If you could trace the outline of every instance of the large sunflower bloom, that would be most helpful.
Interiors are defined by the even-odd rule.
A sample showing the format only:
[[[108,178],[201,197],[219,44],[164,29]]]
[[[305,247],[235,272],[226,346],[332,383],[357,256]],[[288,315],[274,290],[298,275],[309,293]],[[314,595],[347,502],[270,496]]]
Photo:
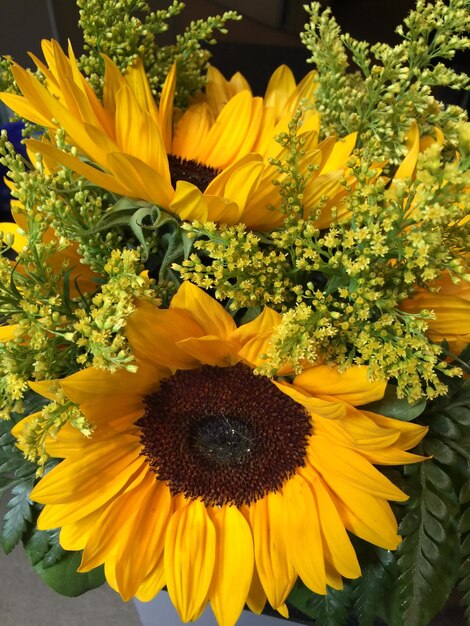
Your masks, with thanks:
[[[111,59],[105,58],[104,96],[101,102],[79,71],[71,47],[68,58],[56,42],[45,41],[42,46],[47,65],[32,56],[45,78],[44,85],[30,73],[15,65],[12,71],[23,95],[2,94],[1,99],[19,115],[54,132],[59,127],[65,128],[70,143],[80,152],[78,157],[58,149],[52,141],[29,140],[28,145],[31,150],[42,153],[51,165],[61,164],[84,176],[97,185],[114,193],[151,202],[187,220],[214,221],[229,224],[243,222],[250,228],[266,230],[282,224],[283,214],[268,207],[280,204],[279,189],[271,183],[280,176],[275,167],[268,162],[270,157],[282,158],[288,151],[272,139],[279,132],[287,129],[287,125],[303,97],[311,98],[315,87],[315,75],[310,72],[298,86],[288,68],[282,67],[272,76],[264,98],[254,97],[243,79],[225,82],[213,69],[209,76],[208,101],[194,103],[173,126],[173,103],[176,75],[173,67],[164,84],[159,108],[155,103],[141,61],[128,69],[124,77]],[[303,196],[304,206],[314,210],[321,199],[322,211],[318,227],[329,226],[331,210],[346,193],[342,185],[347,161],[355,144],[355,133],[336,143],[332,137],[318,145],[318,115],[309,109],[298,132],[304,143],[299,169],[305,172],[310,165],[313,170]],[[85,157],[97,167],[83,161]]]
[[[404,501],[407,497],[372,465],[412,463],[422,459],[405,451],[415,446],[425,433],[424,427],[395,420],[356,408],[383,396],[384,384],[367,380],[366,368],[353,367],[343,373],[323,365],[306,369],[289,383],[252,373],[280,316],[268,308],[253,321],[239,328],[219,303],[190,283],[183,284],[165,311],[140,301],[127,326],[127,334],[139,367],[137,374],[86,369],[61,380],[30,383],[33,389],[52,400],[58,391],[77,403],[96,429],[88,440],[67,425],[49,445],[49,454],[64,459],[35,486],[30,498],[46,505],[37,522],[40,529],[61,527],[60,540],[65,549],[84,551],[80,571],[88,571],[104,562],[107,581],[126,600],[134,596],[148,601],[165,586],[183,621],[196,620],[209,601],[221,626],[234,625],[246,602],[253,611],[261,613],[266,601],[285,616],[285,602],[298,575],[311,590],[324,595],[327,585],[341,589],[343,577],[357,578],[361,570],[346,530],[386,549],[395,549],[400,542],[395,518],[387,500]],[[21,422],[13,431],[18,435],[24,426]]]

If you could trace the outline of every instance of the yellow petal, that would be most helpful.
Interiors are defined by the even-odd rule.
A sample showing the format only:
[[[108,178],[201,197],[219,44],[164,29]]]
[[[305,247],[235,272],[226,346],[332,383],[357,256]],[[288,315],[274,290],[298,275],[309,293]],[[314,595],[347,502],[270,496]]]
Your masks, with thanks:
[[[127,187],[113,176],[100,170],[61,150],[46,141],[41,141],[30,139],[25,142],[28,149],[35,153],[37,152],[51,159],[53,163],[62,165],[81,175],[98,186],[110,191],[124,196],[128,195],[132,195]]]
[[[173,63],[163,85],[161,95],[159,107],[159,122],[164,146],[167,153],[171,152],[172,144],[173,103],[176,86],[176,63]]]
[[[140,198],[165,208],[169,206],[172,199],[173,192],[171,185],[168,181],[168,168],[164,168],[159,171],[157,171],[138,158],[128,154],[116,152],[107,154],[106,165],[118,180],[126,186],[127,190],[127,195],[133,198]],[[164,154],[160,151],[159,153],[164,161]]]
[[[128,390],[126,393],[119,393],[108,395],[95,395],[80,403],[80,410],[91,423],[94,427],[93,434],[93,439],[118,436],[118,433],[128,431],[132,426],[143,414],[145,410],[144,399],[146,394],[143,393],[138,395],[130,394]],[[156,379],[154,387],[150,387],[147,393],[151,393],[158,390],[160,381]]]
[[[348,159],[350,156],[355,146],[357,139],[357,132],[350,134],[343,138],[336,141],[332,150],[329,155],[327,160],[323,165],[320,171],[320,176],[332,171],[344,168]]]
[[[43,381],[29,381],[29,385],[32,390],[46,398],[52,401],[57,400],[57,394],[60,389],[60,383],[63,381],[55,380],[47,380]]]
[[[363,410],[360,412],[369,418],[380,427],[393,429],[399,432],[399,437],[396,443],[397,447],[406,450],[413,448],[418,444],[428,431],[427,427],[417,424],[394,419],[381,415]]]
[[[344,403],[321,399],[309,396],[304,394],[293,385],[286,382],[280,382],[272,380],[273,382],[281,391],[306,408],[309,413],[319,415],[328,419],[336,419],[345,417],[346,413],[346,409]]]
[[[252,153],[248,153],[238,159],[233,163],[226,167],[210,182],[205,191],[205,195],[217,195],[221,196],[224,195],[226,186],[232,175],[235,174],[238,169],[250,163],[263,163],[262,157],[258,154]]]
[[[267,335],[272,333],[274,329],[281,323],[281,315],[269,307],[265,307],[261,313],[253,320],[240,326],[234,330],[230,337],[234,341],[239,342],[242,346],[261,335]]]
[[[238,353],[241,358],[253,368],[263,364],[266,361],[261,357],[267,352],[272,336],[272,329],[279,324],[280,317],[276,312],[271,309],[266,308],[255,320],[241,326],[231,335],[231,339],[236,342],[241,344]]]
[[[308,447],[308,457],[312,465],[316,470],[330,485],[333,489],[337,482],[349,484],[365,492],[378,497],[400,501],[404,501],[409,498],[382,474],[368,461],[355,451],[341,446],[336,446],[333,455],[328,440],[320,436],[313,436]]]
[[[296,88],[296,84],[294,76],[291,70],[286,65],[282,65],[276,69],[269,80],[264,99],[264,103],[266,107],[271,107],[276,111],[277,115],[282,111],[288,100]]]
[[[336,484],[332,493],[335,505],[347,529],[363,539],[371,543],[388,550],[395,550],[401,542],[401,537],[397,535],[397,524],[390,506],[387,501],[372,496],[345,484],[341,485]]]
[[[256,565],[262,586],[272,607],[276,609],[282,606],[291,590],[296,578],[296,573],[287,550],[286,542],[283,505],[284,501],[281,494],[271,492],[250,506],[250,519],[254,540]]]
[[[238,353],[235,346],[231,342],[212,336],[206,336],[199,338],[189,338],[178,342],[177,346],[200,363],[208,365],[221,367],[235,364],[238,360]]]
[[[245,78],[238,72],[233,75],[228,82],[221,73],[214,67],[209,64],[207,72],[206,100],[212,111],[217,115],[220,111],[235,94],[246,89],[251,92],[251,88]]]
[[[125,84],[125,80],[119,69],[116,65],[107,55],[103,54],[102,57],[104,61],[105,72],[104,73],[103,100],[104,107],[108,114],[114,118],[115,118],[116,103],[116,96],[120,89]]]
[[[255,563],[253,573],[252,581],[249,593],[247,597],[246,602],[251,611],[256,614],[261,614],[265,606],[267,599],[266,594],[262,586],[261,582],[259,578],[258,572]]]
[[[313,477],[311,484],[311,488],[317,504],[321,526],[321,530],[324,540],[324,544],[325,556],[335,570],[340,574],[349,578],[356,578],[360,576],[361,572],[357,557],[338,511],[335,506],[328,490],[321,479]]]
[[[207,212],[208,220],[226,224],[229,225],[234,225],[240,223],[242,212],[242,208],[236,203],[227,198],[222,198],[218,196],[209,195],[205,192],[204,197],[207,207]]]
[[[146,480],[148,484],[139,485],[138,490],[146,489],[145,497],[140,504],[136,504],[137,511],[131,528],[131,532],[124,535],[118,546],[116,560],[116,580],[121,596],[125,601],[131,599],[140,587],[148,573],[153,570],[155,563],[159,562],[163,554],[165,534],[171,511],[171,495],[166,485],[157,481],[153,472],[149,472]],[[129,516],[133,508],[123,502],[123,508]],[[133,531],[138,528],[138,538],[133,536]]]
[[[89,445],[90,439],[86,437],[77,429],[67,422],[60,430],[56,436],[50,437],[46,440],[46,449],[49,455],[58,458],[66,458],[70,456],[78,456],[83,448]]]
[[[14,241],[12,247],[14,251],[19,252],[23,251],[28,245],[28,238],[23,234],[21,234],[21,230],[16,223],[10,222],[2,222],[0,225],[0,232],[3,232],[4,235],[3,240],[5,243],[5,235],[10,234],[14,236]]]
[[[171,153],[184,159],[191,160],[196,160],[200,143],[209,131],[212,121],[212,116],[206,103],[202,103],[197,105],[192,105],[177,122],[173,137],[171,149]]]
[[[44,476],[31,492],[31,498],[46,504],[66,503],[76,501],[89,496],[94,496],[98,501],[101,491],[113,489],[117,492],[125,482],[122,477],[134,472],[143,463],[143,458],[139,456],[141,446],[139,442],[122,435],[118,440],[109,440],[95,445],[91,442],[88,448],[82,450],[82,454],[79,460],[65,460]]]
[[[396,444],[399,437],[399,431],[392,427],[388,428],[382,428],[364,415],[361,411],[350,405],[343,405],[345,409],[345,419],[338,421],[314,420],[314,429],[316,433],[324,435],[331,441],[336,441],[347,447],[362,451],[369,448],[375,450]]]
[[[251,195],[255,193],[262,173],[264,169],[264,163],[257,161],[247,163],[241,166],[231,175],[226,184],[224,192],[224,196],[237,204],[242,210],[248,202]]]
[[[130,87],[138,102],[142,111],[147,111],[155,123],[159,123],[160,120],[157,106],[149,84],[142,59],[138,58],[132,65],[127,68],[124,76],[125,80]],[[119,89],[115,87],[116,94]]]
[[[223,506],[219,509],[212,509],[211,516],[216,532],[216,555],[214,575],[209,595],[212,609],[220,626],[234,626],[242,611],[251,587],[254,563],[253,540],[250,527],[243,516],[235,506]]]
[[[124,489],[126,485],[142,478],[142,472],[148,473],[148,467],[141,457],[137,457],[125,466],[121,462],[118,467],[120,474],[112,478],[108,476],[100,484],[98,491],[91,491],[83,497],[61,504],[46,504],[38,519],[37,525],[39,529],[44,530],[56,528],[70,523],[74,523],[100,508],[106,503],[110,501]],[[46,499],[55,499],[55,485],[50,486],[50,490],[40,484],[44,478],[36,486],[38,497],[33,489],[30,498],[41,502]],[[73,480],[67,480],[66,476],[60,483],[63,492],[68,488],[73,490],[74,484]],[[99,464],[94,469],[96,475],[100,475],[100,468]],[[67,467],[65,472],[68,476],[74,471]],[[46,477],[52,473],[51,471]]]
[[[18,115],[34,123],[47,128],[54,128],[55,126],[51,121],[49,116],[45,112],[41,113],[37,108],[35,104],[30,102],[27,98],[15,94],[1,93],[0,96],[0,100],[8,107]]]
[[[148,602],[154,598],[162,589],[165,585],[165,575],[164,560],[162,555],[162,557],[145,579],[135,594],[137,599],[143,602]]]
[[[419,153],[419,128],[416,122],[413,122],[407,137],[407,143],[408,151],[407,155],[403,160],[396,172],[393,180],[402,180],[413,176],[416,166]]]
[[[64,549],[73,551],[82,550],[85,546],[92,530],[99,520],[107,504],[106,504],[84,517],[82,518],[75,523],[65,525],[60,532],[60,544]]]
[[[11,340],[15,338],[17,330],[19,329],[19,324],[12,324],[14,325],[10,325],[0,326],[0,341],[2,342],[6,342]]]
[[[450,295],[443,293],[434,293],[423,291],[419,292],[416,296],[403,302],[399,307],[406,311],[414,313],[420,313],[423,309],[434,312],[436,318],[428,320],[429,332],[439,338],[445,338],[449,335],[451,337],[457,335],[470,336],[470,300],[465,299],[456,295]]]
[[[216,537],[214,525],[207,514],[206,507],[199,501],[190,501],[187,506],[176,511],[169,522],[166,534],[164,554],[165,574],[169,595],[181,618],[184,622],[196,619],[207,602],[208,593],[213,578],[216,552]]]
[[[230,164],[238,154],[242,145],[246,143],[246,135],[249,131],[252,119],[252,104],[253,98],[250,92],[244,91],[234,96],[224,107],[199,147],[197,160],[216,169],[220,169]]]
[[[100,519],[91,532],[83,553],[79,571],[86,572],[100,565],[111,558],[118,545],[130,540],[138,511],[144,506],[150,482],[145,480],[136,488],[120,495],[106,508]],[[118,587],[123,597],[127,596],[127,589],[122,590],[118,582]],[[134,581],[134,588],[138,587],[141,581]],[[149,471],[150,479],[156,481]]]
[[[385,393],[386,381],[377,381],[371,382],[368,378],[368,368],[364,366],[353,366],[342,372],[337,369],[324,365],[320,365],[305,370],[295,378],[294,384],[317,396],[333,396],[331,400],[338,399],[353,405],[362,405],[382,398]]]
[[[188,337],[198,337],[205,333],[188,311],[175,309],[162,310],[144,302],[140,302],[134,312],[127,321],[126,330],[126,335],[130,343],[133,353],[138,357],[152,363],[159,363],[171,369],[191,369],[197,365],[197,361],[186,352],[177,347],[177,342]]]
[[[208,220],[208,208],[205,196],[195,185],[186,181],[177,180],[174,196],[169,205],[169,211],[180,218],[181,220],[190,221],[198,220],[203,222]]]
[[[184,281],[170,302],[170,309],[174,310],[183,309],[190,312],[193,318],[204,330],[206,335],[213,335],[225,339],[236,329],[236,325],[231,315],[213,298],[205,292],[188,281]]]
[[[138,373],[132,373],[125,370],[118,370],[113,373],[95,368],[88,368],[77,372],[60,381],[60,386],[70,400],[79,404],[100,395],[112,395],[121,393],[127,389],[134,397],[141,396],[153,391],[157,383],[161,380],[162,372],[157,367],[141,362]],[[38,390],[38,384],[34,383],[33,389]]]
[[[364,450],[361,455],[371,461],[371,463],[381,465],[387,465],[408,464],[415,463],[427,460],[432,457],[427,457],[407,452],[394,447],[378,450]]]
[[[308,484],[300,475],[296,475],[291,479],[285,482],[282,488],[284,502],[285,522],[285,536],[287,547],[287,551],[298,574],[306,586],[317,594],[326,594],[326,580],[322,541],[321,537],[317,507]]]

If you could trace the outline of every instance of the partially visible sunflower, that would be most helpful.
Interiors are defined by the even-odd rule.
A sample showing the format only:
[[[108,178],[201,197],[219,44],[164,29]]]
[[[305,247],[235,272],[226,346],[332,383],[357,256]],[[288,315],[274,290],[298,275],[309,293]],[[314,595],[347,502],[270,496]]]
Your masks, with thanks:
[[[97,289],[98,277],[89,266],[80,263],[81,259],[76,244],[72,243],[50,254],[47,259],[47,264],[55,275],[63,275],[67,270],[67,290],[71,298],[77,297],[82,293],[91,293]],[[13,239],[10,247],[19,256],[30,244],[26,217],[22,203],[15,198],[11,202],[11,211],[14,222],[0,222],[0,230],[3,234],[3,242]],[[24,275],[35,272],[38,268],[24,265],[20,255],[19,260],[11,260],[12,278],[15,279],[15,274]],[[20,327],[19,324],[6,324],[0,327],[0,341],[6,342],[14,338]],[[52,227],[48,227],[41,237],[41,242],[47,244],[58,237]],[[5,178],[6,183],[12,190],[14,187],[13,183]],[[16,284],[17,288],[21,291],[21,285]]]
[[[403,501],[408,497],[372,465],[413,463],[423,458],[406,452],[420,441],[427,430],[421,426],[387,418],[357,407],[383,397],[385,383],[368,381],[365,367],[352,367],[343,373],[323,365],[308,368],[287,383],[285,376],[276,381],[253,373],[280,317],[268,308],[253,321],[239,327],[221,305],[191,283],[183,283],[166,311],[146,301],[139,302],[127,325],[127,335],[139,367],[137,374],[86,369],[61,380],[30,383],[35,391],[53,400],[57,392],[76,402],[95,429],[89,440],[67,425],[47,447],[50,454],[64,460],[44,477],[32,491],[31,498],[46,505],[37,522],[40,529],[61,527],[60,542],[68,550],[84,550],[80,571],[87,571],[103,563],[108,582],[126,600],[135,595],[146,602],[165,586],[183,621],[196,620],[209,601],[221,626],[233,626],[246,603],[259,614],[267,601],[283,615],[287,614],[285,602],[298,575],[313,592],[326,594],[326,585],[341,589],[343,576],[356,579],[361,571],[347,531],[386,549],[395,549],[401,540],[388,500]],[[17,437],[34,416],[30,416],[13,428]]]
[[[70,269],[68,279],[69,283],[68,287],[71,297],[75,297],[84,292],[93,292],[97,287],[97,275],[86,265],[81,263],[81,257],[76,243],[72,243],[51,254],[47,259],[47,263],[56,274]],[[18,254],[24,251],[29,245],[29,241],[27,221],[22,203],[16,199],[11,200],[11,211],[14,222],[0,222],[0,230],[4,235],[4,242],[7,236],[13,237],[12,250]],[[42,243],[48,243],[59,238],[52,228],[48,227],[41,237]],[[16,272],[23,274],[28,271],[21,263],[11,262]],[[13,190],[15,185],[6,178],[5,183]]]
[[[427,334],[432,341],[439,343],[445,340],[453,352],[458,355],[470,343],[470,282],[462,280],[458,285],[453,283],[448,272],[444,272],[441,277],[430,285],[435,291],[423,289],[417,289],[415,295],[401,304],[401,308],[410,313],[420,313],[424,310],[431,311],[435,316],[428,320],[428,329]]]
[[[264,98],[254,97],[242,77],[228,83],[213,69],[209,74],[207,100],[193,104],[178,120],[173,130],[173,103],[177,68],[172,68],[164,84],[159,107],[155,104],[142,63],[138,60],[123,76],[112,60],[105,58],[104,94],[101,102],[78,69],[71,47],[68,58],[55,41],[43,41],[43,50],[47,65],[32,56],[45,78],[44,85],[30,73],[15,64],[12,70],[23,96],[4,93],[0,98],[19,115],[50,130],[52,141],[29,140],[30,150],[42,153],[51,164],[61,164],[84,176],[97,185],[120,195],[147,200],[187,220],[214,221],[229,224],[244,222],[250,229],[266,230],[281,225],[284,215],[269,206],[279,207],[279,189],[271,183],[279,176],[276,168],[268,162],[270,157],[282,158],[288,153],[273,137],[284,130],[303,97],[311,100],[315,87],[315,73],[309,73],[298,86],[290,70],[283,65],[272,76]],[[340,141],[330,138],[318,144],[319,118],[315,111],[307,109],[298,133],[304,143],[299,168],[303,173],[310,167],[312,171],[304,193],[304,206],[313,208],[322,200],[324,215],[320,216],[319,228],[327,227],[331,219],[331,208],[346,194],[342,185],[346,170],[346,163],[355,145],[356,133]],[[53,135],[58,127],[64,127],[70,143],[80,152],[77,157],[54,146]],[[92,164],[82,161],[84,155]]]
[[[428,329],[427,334],[431,341],[439,343],[445,340],[457,355],[466,347],[470,340],[470,281],[463,279],[458,283],[454,283],[449,272],[444,271],[439,278],[431,282],[427,288],[417,287],[412,297],[407,299],[400,304],[400,308],[406,312],[418,314],[425,310],[433,312],[433,317],[428,320]],[[419,153],[430,147],[434,142],[442,146],[444,142],[444,136],[438,128],[435,129],[436,138],[428,136],[420,139],[418,127],[415,123],[411,128],[408,137],[408,153],[395,174],[392,184],[415,176]],[[411,201],[407,215],[412,216],[416,206],[415,201]],[[461,257],[468,270],[468,255]],[[416,194],[419,196],[419,186]],[[467,218],[460,223],[465,223]],[[470,192],[467,188],[466,193]]]

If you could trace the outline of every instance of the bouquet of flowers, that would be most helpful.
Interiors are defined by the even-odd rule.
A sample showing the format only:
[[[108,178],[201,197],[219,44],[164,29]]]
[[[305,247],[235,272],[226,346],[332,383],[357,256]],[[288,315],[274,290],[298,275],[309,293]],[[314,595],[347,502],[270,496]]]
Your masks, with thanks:
[[[301,37],[314,68],[298,83],[286,65],[274,71],[263,97],[257,97],[239,72],[229,79],[208,63],[209,53],[200,46],[238,16],[233,12],[192,24],[169,46],[158,46],[159,36],[184,5],[176,0],[165,10],[151,11],[145,0],[78,0],[86,53],[79,58],[53,41],[42,42],[44,60],[31,55],[38,71],[27,71],[7,58],[1,61],[2,102],[24,121],[25,159],[2,133],[0,152],[10,193],[13,221],[0,224],[0,398],[0,492],[7,500],[0,540],[6,553],[21,541],[37,573],[58,592],[76,596],[106,581],[124,599],[150,600],[165,587],[183,622],[196,620],[209,602],[220,626],[234,626],[246,604],[256,614],[267,609],[329,626],[344,624],[352,614],[364,626],[379,617],[391,625],[427,625],[455,591],[470,619],[470,356],[469,207],[470,125],[462,108],[442,105],[433,95],[434,86],[469,89],[470,78],[448,66],[455,53],[470,46],[470,0],[419,0],[398,31],[402,43],[370,45],[341,33],[332,13],[315,2],[305,7],[307,23]]]

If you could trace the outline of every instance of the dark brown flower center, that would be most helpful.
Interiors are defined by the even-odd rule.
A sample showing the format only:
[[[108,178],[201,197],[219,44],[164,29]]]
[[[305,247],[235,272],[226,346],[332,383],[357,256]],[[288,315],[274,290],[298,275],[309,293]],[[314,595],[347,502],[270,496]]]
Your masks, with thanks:
[[[239,364],[225,368],[205,366],[193,370],[179,371],[162,383],[159,391],[145,397],[146,412],[138,422],[141,429],[142,452],[161,481],[166,482],[173,495],[182,494],[189,498],[201,498],[207,505],[248,504],[265,496],[268,492],[275,491],[305,463],[306,446],[311,430],[311,421],[304,408],[279,390],[268,378],[254,375],[249,367]]]
[[[216,169],[199,163],[195,161],[181,158],[170,154],[168,158],[172,186],[175,187],[178,180],[183,180],[193,184],[203,193],[209,184],[220,172]]]

